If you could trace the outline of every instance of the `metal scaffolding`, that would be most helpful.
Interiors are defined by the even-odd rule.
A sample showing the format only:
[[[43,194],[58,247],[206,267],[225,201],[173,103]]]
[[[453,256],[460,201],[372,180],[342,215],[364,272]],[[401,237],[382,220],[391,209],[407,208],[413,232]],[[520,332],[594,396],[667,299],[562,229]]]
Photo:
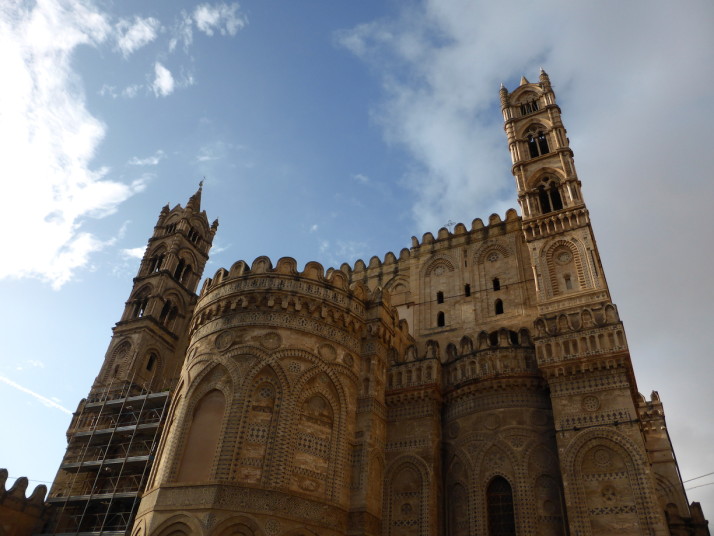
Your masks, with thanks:
[[[150,390],[133,382],[111,383],[101,390],[93,392],[81,405],[68,431],[68,446],[48,501],[53,506],[50,520],[42,531],[43,535],[79,535],[84,534],[116,536],[128,534],[149,474],[170,402],[170,389],[176,381],[167,380],[167,384]]]

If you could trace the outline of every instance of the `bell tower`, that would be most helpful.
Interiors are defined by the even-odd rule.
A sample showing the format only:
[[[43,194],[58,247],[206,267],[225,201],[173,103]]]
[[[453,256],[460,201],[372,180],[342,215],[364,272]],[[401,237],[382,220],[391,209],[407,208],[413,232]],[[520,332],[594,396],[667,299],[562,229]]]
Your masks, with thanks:
[[[623,326],[610,296],[569,143],[549,77],[542,69],[538,83],[530,83],[524,76],[513,93],[501,86],[500,100],[522,215],[522,229],[529,253],[535,282],[538,315],[535,321],[535,343],[538,366],[549,386],[557,447],[571,534],[669,534],[663,512],[673,502],[681,512],[689,510],[666,433],[645,424],[647,407],[652,406],[638,392]],[[662,485],[670,490],[669,494],[662,493]]]
[[[523,76],[520,86],[510,94],[502,85],[500,92],[501,104],[517,188],[518,198],[522,213],[524,234],[531,253],[540,313],[581,307],[583,303],[610,303],[610,297],[576,170],[568,138],[548,75],[541,69],[539,83],[531,83]]]
[[[103,365],[91,390],[104,389],[110,384],[119,385],[135,384],[147,390],[163,390],[173,386],[180,371],[187,343],[187,332],[196,299],[196,292],[218,224],[217,220],[209,226],[205,211],[201,211],[202,182],[185,207],[177,205],[171,210],[168,205],[162,208],[152,236],[149,240],[131,292],[120,321],[116,324],[111,342]]]
[[[43,533],[125,533],[131,524],[153,462],[155,450],[162,432],[171,394],[181,370],[188,342],[188,329],[197,299],[196,292],[218,224],[209,225],[205,211],[201,211],[202,184],[185,206],[163,207],[150,238],[122,316],[115,326],[104,361],[87,397],[80,402],[67,431],[68,446],[49,495],[50,519]]]

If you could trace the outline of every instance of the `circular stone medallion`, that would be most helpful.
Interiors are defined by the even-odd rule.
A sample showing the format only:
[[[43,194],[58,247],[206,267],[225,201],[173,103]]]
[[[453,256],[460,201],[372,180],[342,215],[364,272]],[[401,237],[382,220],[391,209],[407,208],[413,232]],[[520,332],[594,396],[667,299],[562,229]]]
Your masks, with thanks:
[[[224,331],[218,335],[215,340],[215,347],[220,351],[226,350],[230,347],[233,342],[233,334],[229,331]]]
[[[598,397],[594,395],[588,395],[583,397],[581,405],[584,410],[589,412],[593,412],[599,409],[600,405],[600,401]]]

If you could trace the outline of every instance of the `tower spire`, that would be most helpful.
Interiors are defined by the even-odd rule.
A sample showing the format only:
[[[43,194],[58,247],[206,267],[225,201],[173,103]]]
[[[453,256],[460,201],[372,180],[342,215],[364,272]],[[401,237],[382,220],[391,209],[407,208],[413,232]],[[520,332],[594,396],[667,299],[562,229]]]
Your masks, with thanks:
[[[200,212],[201,208],[201,196],[202,192],[203,180],[200,180],[198,190],[191,196],[185,208],[191,208],[195,212]]]

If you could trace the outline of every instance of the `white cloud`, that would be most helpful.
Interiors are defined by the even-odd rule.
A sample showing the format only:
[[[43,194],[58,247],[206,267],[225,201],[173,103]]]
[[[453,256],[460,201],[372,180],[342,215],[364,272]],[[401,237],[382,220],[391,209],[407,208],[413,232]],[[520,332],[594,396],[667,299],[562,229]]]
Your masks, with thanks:
[[[193,41],[193,17],[182,10],[180,19],[172,31],[173,36],[172,36],[169,42],[169,51],[173,52],[179,43],[182,43],[184,51],[187,52]]]
[[[163,150],[158,150],[155,154],[145,158],[133,157],[128,163],[129,165],[140,166],[156,166],[167,156]]]
[[[143,18],[136,16],[132,21],[128,19],[123,19],[118,22],[116,26],[117,38],[117,47],[121,52],[125,58],[140,48],[155,40],[161,27],[160,22],[153,17]]]
[[[211,37],[216,31],[223,35],[234,35],[247,24],[247,18],[243,15],[238,13],[239,8],[239,4],[235,3],[229,5],[223,3],[215,5],[203,4],[196,7],[193,14],[193,18],[198,29]]]
[[[317,224],[313,224],[310,228],[310,232],[316,232],[318,229],[319,228]]]
[[[122,249],[122,253],[125,257],[133,259],[142,259],[146,249],[145,245],[140,247]]]
[[[23,253],[6,256],[0,266],[0,278],[36,277],[48,281],[56,288],[70,280],[75,270],[86,265],[90,254],[102,248],[105,243],[81,228],[82,222],[86,217],[99,217],[115,210],[117,205],[132,195],[139,185],[128,185],[105,179],[108,169],[89,167],[95,152],[105,133],[105,126],[87,111],[80,81],[72,69],[72,53],[82,45],[94,46],[107,41],[112,29],[103,14],[93,9],[91,4],[76,3],[71,6],[57,0],[46,0],[29,9],[22,3],[12,3],[0,10],[0,61],[4,79],[13,82],[0,84],[0,100],[3,104],[3,117],[0,123],[0,144],[3,148],[3,157],[0,161],[0,174],[6,178],[3,195],[13,203],[7,203],[2,213],[3,228],[9,229],[22,221],[22,233],[7,233],[5,239],[6,250]]]
[[[7,384],[7,385],[27,394],[38,400],[44,405],[51,408],[57,409],[67,414],[71,415],[72,411],[64,407],[52,399],[46,397],[5,377],[0,376],[0,382]]]
[[[155,78],[152,84],[152,89],[156,97],[164,97],[169,95],[174,91],[175,85],[174,79],[170,71],[160,63],[156,61],[154,68],[155,74]]]
[[[134,98],[143,87],[141,84],[133,84],[128,86],[123,89],[121,93],[123,97],[130,98]]]
[[[354,180],[363,184],[366,184],[370,182],[370,180],[367,176],[360,173],[359,173],[352,175],[353,180]]]

